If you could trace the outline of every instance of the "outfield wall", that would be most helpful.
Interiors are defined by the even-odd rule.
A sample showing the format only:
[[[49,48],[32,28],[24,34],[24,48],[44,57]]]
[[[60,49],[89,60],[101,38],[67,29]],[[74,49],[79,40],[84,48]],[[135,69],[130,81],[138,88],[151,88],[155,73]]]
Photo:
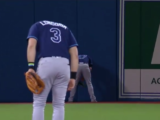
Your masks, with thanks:
[[[32,102],[32,94],[27,89],[24,77],[24,73],[27,69],[26,52],[26,48],[27,44],[26,39],[29,27],[36,21],[43,20],[51,20],[61,22],[67,25],[73,32],[79,44],[79,52],[83,54],[87,54],[92,57],[94,64],[92,75],[92,80],[97,100],[102,102],[109,101],[118,101],[119,97],[128,98],[144,98],[141,93],[144,92],[148,93],[152,98],[159,95],[159,83],[155,84],[143,83],[143,79],[148,81],[154,77],[156,82],[158,81],[159,71],[159,65],[148,65],[152,61],[146,56],[153,52],[153,48],[156,40],[157,32],[159,25],[159,14],[154,12],[159,9],[159,3],[152,2],[153,9],[148,4],[148,2],[135,2],[131,1],[127,3],[122,0],[0,0],[0,60],[1,64],[0,71],[0,102]],[[87,89],[79,86],[75,97],[75,101],[90,101]],[[152,63],[156,63],[159,59],[157,61],[157,57],[152,57],[155,58]],[[135,72],[133,71],[129,72],[127,69],[131,70],[139,69]],[[51,93],[48,99],[48,101],[51,101]],[[149,69],[149,71],[145,73],[144,69]],[[150,92],[158,92],[155,94],[150,94]],[[124,10],[125,6],[127,10],[126,14]],[[148,23],[150,26],[146,27],[144,26]],[[150,30],[150,27],[154,27],[154,30]],[[128,46],[124,46],[125,40]],[[149,16],[155,14],[157,15],[151,17]],[[158,56],[156,51],[154,56]],[[67,92],[66,102],[68,97],[68,93]],[[149,34],[153,32],[153,36]],[[145,52],[148,50],[152,50],[149,52]],[[153,10],[151,14],[150,9]],[[153,25],[150,23],[156,23]],[[157,88],[154,91],[153,88]]]

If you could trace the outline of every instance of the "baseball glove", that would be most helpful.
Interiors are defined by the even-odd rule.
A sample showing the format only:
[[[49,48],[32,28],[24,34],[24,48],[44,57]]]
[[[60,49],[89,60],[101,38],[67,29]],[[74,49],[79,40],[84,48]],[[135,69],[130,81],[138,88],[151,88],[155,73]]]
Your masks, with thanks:
[[[39,76],[35,73],[30,72],[26,72],[25,75],[26,83],[28,88],[31,92],[35,94],[39,94],[44,90],[45,86],[44,82],[43,82]]]

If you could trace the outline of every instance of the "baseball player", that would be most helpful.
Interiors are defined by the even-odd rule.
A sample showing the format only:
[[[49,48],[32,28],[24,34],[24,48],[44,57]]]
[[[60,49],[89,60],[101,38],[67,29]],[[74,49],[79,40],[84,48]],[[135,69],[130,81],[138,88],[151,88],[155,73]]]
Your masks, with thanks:
[[[91,102],[97,102],[96,99],[95,95],[94,94],[93,86],[91,82],[91,74],[92,66],[93,66],[91,58],[87,55],[79,55],[79,65],[77,73],[75,87],[71,90],[69,100],[67,101],[72,102],[73,102],[74,94],[75,96],[77,86],[82,76],[83,76],[84,80],[85,79],[88,89],[88,91],[90,96]]]
[[[77,47],[78,45],[72,33],[68,27],[60,23],[49,21],[44,20],[42,21],[36,22],[36,23],[32,25],[29,31],[27,39],[28,41],[27,56],[28,62],[29,72],[35,72],[35,67],[34,65],[36,53],[38,54],[39,60],[37,70],[36,72],[41,78],[45,84],[45,88],[41,94],[34,94],[33,97],[33,109],[32,120],[44,120],[44,110],[48,94],[49,94],[50,90],[52,90],[52,101],[54,110],[52,120],[64,120],[64,110],[65,98],[67,90],[67,87],[69,91],[70,90],[74,88],[75,84],[76,73],[78,68],[78,52]],[[69,62],[70,59],[70,64]]]

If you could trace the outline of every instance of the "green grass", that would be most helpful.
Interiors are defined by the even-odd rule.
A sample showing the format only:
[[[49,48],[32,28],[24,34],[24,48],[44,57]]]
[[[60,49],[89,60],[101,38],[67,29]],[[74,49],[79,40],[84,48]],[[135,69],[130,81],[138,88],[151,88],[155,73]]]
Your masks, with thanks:
[[[159,120],[160,118],[160,104],[66,104],[65,107],[65,120]],[[32,104],[0,104],[0,120],[31,120],[32,110]],[[51,120],[52,116],[52,108],[51,104],[47,104],[45,110],[45,120]]]

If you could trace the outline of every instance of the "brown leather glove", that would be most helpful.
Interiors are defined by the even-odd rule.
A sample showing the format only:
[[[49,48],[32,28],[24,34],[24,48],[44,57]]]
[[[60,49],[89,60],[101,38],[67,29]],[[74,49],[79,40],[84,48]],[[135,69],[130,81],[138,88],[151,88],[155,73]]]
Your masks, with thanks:
[[[41,78],[35,73],[30,72],[26,72],[25,75],[26,83],[28,88],[31,92],[35,94],[39,94],[44,90],[45,86],[45,85]]]

